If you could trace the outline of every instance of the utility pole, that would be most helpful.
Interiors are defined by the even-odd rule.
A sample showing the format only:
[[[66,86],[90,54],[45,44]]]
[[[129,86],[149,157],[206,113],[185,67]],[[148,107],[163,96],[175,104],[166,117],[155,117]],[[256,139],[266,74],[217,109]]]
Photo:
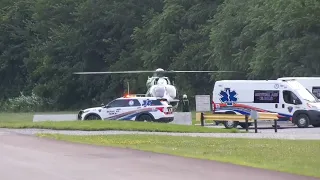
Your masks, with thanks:
[[[128,92],[126,93],[130,94],[130,92],[129,81],[127,81],[127,90]]]

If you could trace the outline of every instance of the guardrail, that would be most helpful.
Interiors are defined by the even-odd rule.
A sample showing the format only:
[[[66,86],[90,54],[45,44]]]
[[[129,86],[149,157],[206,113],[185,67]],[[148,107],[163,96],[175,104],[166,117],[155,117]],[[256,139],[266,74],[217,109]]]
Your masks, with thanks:
[[[246,130],[248,133],[249,122],[254,122],[255,133],[257,133],[257,120],[261,120],[268,121],[273,120],[274,122],[274,129],[276,133],[277,131],[277,122],[279,118],[277,113],[256,112],[254,112],[250,115],[227,114],[212,114],[206,113],[208,114],[196,112],[196,121],[201,121],[201,126],[204,126],[204,122],[207,120],[216,121],[220,121],[224,122],[229,121],[241,122],[245,122],[246,126]]]

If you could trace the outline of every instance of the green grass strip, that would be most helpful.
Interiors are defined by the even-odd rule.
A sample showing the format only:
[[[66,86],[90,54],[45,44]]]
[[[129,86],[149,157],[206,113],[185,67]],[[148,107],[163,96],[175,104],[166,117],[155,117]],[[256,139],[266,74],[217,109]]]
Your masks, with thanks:
[[[159,132],[179,132],[200,133],[237,133],[240,131],[236,129],[231,129],[211,128],[192,125],[184,125],[161,123],[142,122],[130,121],[70,121],[56,122],[49,121],[45,122],[4,122],[0,122],[0,128],[37,128],[42,129],[65,130],[81,130],[88,131],[111,130],[136,131]]]

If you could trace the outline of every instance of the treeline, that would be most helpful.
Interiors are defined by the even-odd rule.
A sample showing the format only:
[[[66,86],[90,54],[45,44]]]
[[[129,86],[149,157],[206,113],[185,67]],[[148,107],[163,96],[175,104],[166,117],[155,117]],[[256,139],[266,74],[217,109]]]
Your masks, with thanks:
[[[180,70],[234,70],[244,72],[240,74],[177,74],[172,76],[180,92],[187,93],[191,99],[194,94],[211,94],[214,82],[219,79],[272,79],[284,76],[310,76],[320,74],[320,1],[314,0],[156,0],[0,0],[0,90],[1,110],[59,110],[76,109],[108,102],[112,98],[123,95],[129,80],[132,93],[144,93],[146,78],[152,74],[131,75],[72,75],[77,71],[140,70],[153,70],[157,68]]]

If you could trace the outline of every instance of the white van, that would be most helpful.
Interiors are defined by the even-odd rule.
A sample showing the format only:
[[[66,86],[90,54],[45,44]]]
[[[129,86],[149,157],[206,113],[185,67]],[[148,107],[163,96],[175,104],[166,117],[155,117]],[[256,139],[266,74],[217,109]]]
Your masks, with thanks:
[[[320,77],[281,77],[283,78],[278,78],[278,80],[295,80],[299,82],[301,84],[307,89],[311,92],[319,99],[320,99]]]
[[[279,114],[279,121],[287,121],[289,120],[301,128],[305,128],[312,124],[315,127],[320,127],[320,101],[302,85],[298,82],[294,80],[222,80],[215,83],[213,91],[212,104],[214,113],[235,114],[240,114],[249,115],[251,110],[255,110],[259,112],[274,112]],[[244,123],[229,121],[223,122],[226,128],[234,128],[238,125],[245,127]]]

